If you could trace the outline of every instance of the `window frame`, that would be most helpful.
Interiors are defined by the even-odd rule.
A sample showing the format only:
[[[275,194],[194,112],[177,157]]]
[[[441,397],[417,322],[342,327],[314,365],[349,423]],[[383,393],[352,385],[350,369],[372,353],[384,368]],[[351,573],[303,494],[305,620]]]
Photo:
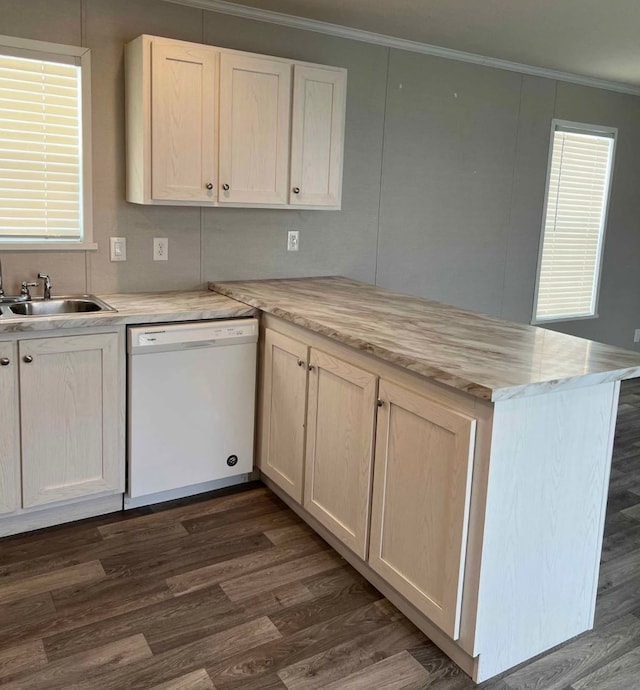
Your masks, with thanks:
[[[91,54],[88,48],[67,45],[8,36],[0,35],[0,55],[10,55],[18,57],[69,63],[70,57],[76,65],[80,67],[81,83],[82,121],[82,235],[80,240],[64,240],[57,239],[37,241],[0,240],[0,251],[76,251],[97,250],[97,245],[93,239],[92,163],[91,100]]]
[[[599,318],[599,302],[605,242],[613,181],[618,133],[618,128],[609,126],[591,124],[554,118],[551,123],[544,201],[540,235],[531,325],[538,325],[594,319]],[[537,313],[545,235],[545,230],[550,188],[550,183],[555,133],[559,131],[572,131],[576,133],[607,136],[613,140],[608,173],[608,185],[604,202],[604,208],[602,228],[599,239],[598,252],[596,260],[596,273],[594,277],[594,302],[593,313],[586,315],[553,317],[549,318],[538,318]]]

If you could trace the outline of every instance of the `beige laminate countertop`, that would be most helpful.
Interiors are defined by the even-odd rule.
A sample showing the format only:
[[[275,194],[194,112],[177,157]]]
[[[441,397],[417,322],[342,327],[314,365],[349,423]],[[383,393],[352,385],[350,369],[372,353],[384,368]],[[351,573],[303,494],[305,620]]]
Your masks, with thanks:
[[[117,312],[100,312],[37,317],[0,316],[0,333],[43,331],[64,328],[76,328],[147,323],[175,322],[244,317],[253,316],[257,313],[256,309],[222,295],[205,290],[185,292],[177,292],[97,295]],[[8,307],[4,304],[4,311],[8,312]]]
[[[640,376],[640,354],[622,349],[533,326],[526,325],[460,309],[437,302],[396,293],[346,278],[317,278],[211,283],[210,289],[407,369],[485,400],[496,401],[538,394],[553,390],[570,389]]]

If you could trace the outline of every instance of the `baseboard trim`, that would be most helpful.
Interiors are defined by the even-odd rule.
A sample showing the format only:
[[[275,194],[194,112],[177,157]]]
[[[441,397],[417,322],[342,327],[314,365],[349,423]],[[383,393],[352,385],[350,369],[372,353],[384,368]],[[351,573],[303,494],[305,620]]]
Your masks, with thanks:
[[[0,537],[8,536],[53,526],[123,510],[123,495],[121,493],[95,499],[91,499],[52,508],[46,508],[37,511],[0,518]]]

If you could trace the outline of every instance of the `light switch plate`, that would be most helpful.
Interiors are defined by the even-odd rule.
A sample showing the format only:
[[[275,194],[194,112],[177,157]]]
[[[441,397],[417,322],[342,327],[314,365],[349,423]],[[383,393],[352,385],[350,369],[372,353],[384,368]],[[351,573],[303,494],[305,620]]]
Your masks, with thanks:
[[[114,262],[127,261],[126,252],[126,237],[110,237],[110,260]]]

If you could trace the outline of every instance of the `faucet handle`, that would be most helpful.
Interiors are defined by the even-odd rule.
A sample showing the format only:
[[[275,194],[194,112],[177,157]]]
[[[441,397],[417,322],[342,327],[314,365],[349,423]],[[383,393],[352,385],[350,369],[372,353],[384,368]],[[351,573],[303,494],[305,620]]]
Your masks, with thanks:
[[[21,286],[21,295],[27,297],[27,299],[30,299],[31,297],[29,292],[29,288],[34,287],[36,287],[40,284],[37,282],[32,282],[22,281]]]

